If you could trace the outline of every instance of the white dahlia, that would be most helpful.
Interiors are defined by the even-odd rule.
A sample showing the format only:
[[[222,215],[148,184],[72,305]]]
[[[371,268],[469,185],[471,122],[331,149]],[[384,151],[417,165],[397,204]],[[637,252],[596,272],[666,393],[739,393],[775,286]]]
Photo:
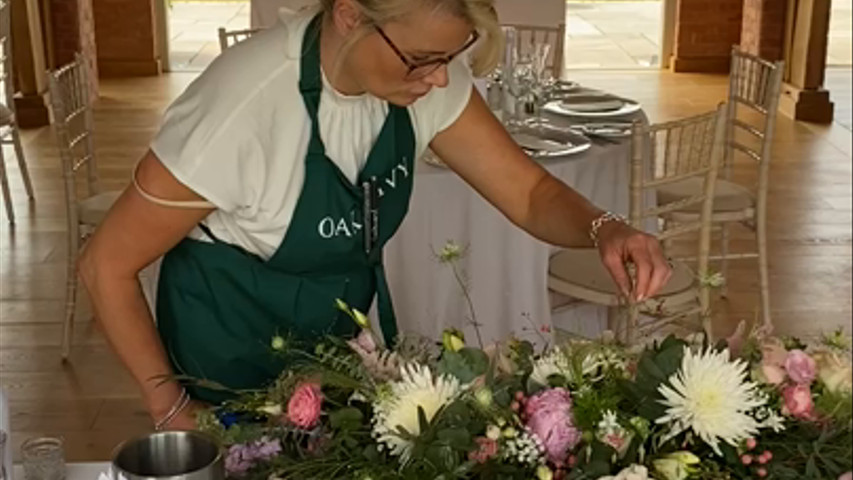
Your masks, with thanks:
[[[375,412],[373,433],[379,443],[385,445],[393,455],[400,456],[404,462],[408,459],[412,445],[411,441],[402,437],[399,432],[400,427],[413,436],[420,435],[420,425],[418,417],[418,407],[423,409],[427,421],[432,421],[437,412],[457,398],[462,391],[459,380],[449,375],[441,375],[434,378],[430,368],[414,363],[400,367],[401,380],[390,383],[390,391],[380,397],[374,405]]]
[[[750,413],[755,409],[764,405],[766,400],[759,395],[756,384],[748,381],[747,364],[740,360],[730,361],[728,349],[718,352],[709,349],[695,354],[686,347],[681,368],[657,389],[666,399],[662,402],[668,407],[665,415],[656,420],[658,424],[671,423],[668,439],[690,429],[720,455],[719,443],[720,439],[733,446],[757,433],[760,425]]]

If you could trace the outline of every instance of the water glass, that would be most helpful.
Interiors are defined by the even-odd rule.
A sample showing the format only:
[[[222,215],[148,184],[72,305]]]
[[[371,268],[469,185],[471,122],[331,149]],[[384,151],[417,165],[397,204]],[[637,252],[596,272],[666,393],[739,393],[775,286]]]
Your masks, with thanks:
[[[62,439],[50,437],[28,439],[22,446],[21,449],[25,480],[64,480],[66,476],[66,468],[64,456],[64,447]]]

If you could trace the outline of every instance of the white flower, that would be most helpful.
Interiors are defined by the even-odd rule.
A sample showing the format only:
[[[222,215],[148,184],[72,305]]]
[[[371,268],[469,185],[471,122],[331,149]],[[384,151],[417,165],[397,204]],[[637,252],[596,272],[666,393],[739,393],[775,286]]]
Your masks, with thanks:
[[[686,347],[681,368],[657,389],[666,398],[663,402],[667,407],[666,414],[655,421],[660,424],[671,423],[670,432],[664,440],[670,439],[690,428],[720,456],[719,441],[723,440],[733,446],[757,433],[760,425],[748,412],[764,405],[765,401],[758,395],[757,385],[747,380],[747,364],[740,360],[730,361],[728,350],[717,352],[710,349],[695,354]]]
[[[785,422],[785,418],[772,409],[766,407],[759,410],[761,422],[759,424],[759,428],[767,428],[771,429],[776,433],[786,430]]]
[[[613,433],[622,430],[622,428],[618,422],[616,413],[610,410],[604,412],[602,420],[599,421],[598,426],[599,430],[606,434]]]
[[[571,370],[569,361],[561,349],[556,348],[546,355],[536,360],[534,364],[530,379],[541,385],[548,386],[548,378],[553,375],[562,375],[569,379]]]
[[[645,466],[633,464],[619,472],[616,476],[603,476],[598,478],[598,480],[648,480],[648,471]]]
[[[717,272],[715,273],[706,275],[705,277],[700,279],[702,285],[707,286],[711,288],[719,288],[726,284],[726,280],[722,273]]]
[[[504,431],[504,436],[508,438],[502,451],[503,457],[507,459],[522,464],[531,465],[537,465],[543,463],[543,458],[544,448],[540,440],[535,436],[526,431],[517,432],[514,428],[512,437],[507,437]]]
[[[502,433],[500,427],[493,425],[488,425],[486,432],[486,437],[492,440],[496,441],[500,438]]]
[[[281,416],[283,412],[283,408],[281,404],[276,404],[268,403],[263,406],[258,408],[257,411],[261,413],[265,413],[271,416],[276,417]]]
[[[419,406],[423,410],[427,421],[432,421],[437,412],[457,398],[462,390],[458,379],[449,375],[442,375],[434,378],[428,367],[413,363],[400,368],[401,380],[390,384],[390,394],[381,396],[374,406],[376,413],[374,420],[373,433],[379,443],[385,444],[393,455],[400,456],[404,462],[408,459],[412,445],[410,440],[402,438],[399,433],[400,427],[413,436],[421,434],[418,413]]]
[[[438,255],[439,259],[442,263],[446,263],[450,262],[459,258],[463,255],[462,247],[450,239],[442,248]]]
[[[596,437],[603,443],[612,447],[617,453],[620,458],[627,452],[633,438],[633,434],[619,424],[617,416],[615,412],[609,410],[604,412],[602,420],[598,421]]]
[[[555,348],[548,353],[534,362],[534,366],[530,379],[543,386],[547,386],[549,376],[557,374],[562,376],[569,382],[576,381],[571,358],[569,352],[561,348]],[[581,374],[586,376],[595,372],[601,367],[605,365],[608,359],[598,352],[590,351],[583,359],[581,363]]]

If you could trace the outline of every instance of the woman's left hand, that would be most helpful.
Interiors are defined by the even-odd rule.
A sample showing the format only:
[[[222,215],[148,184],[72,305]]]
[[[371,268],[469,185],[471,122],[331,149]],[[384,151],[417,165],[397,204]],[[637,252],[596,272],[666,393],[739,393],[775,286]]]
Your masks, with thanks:
[[[669,263],[664,256],[660,244],[656,238],[633,228],[628,224],[618,221],[612,221],[603,224],[598,231],[598,247],[603,263],[626,298],[632,301],[641,302],[656,295],[669,279],[672,273]],[[633,282],[625,266],[630,262],[635,266],[635,276]]]

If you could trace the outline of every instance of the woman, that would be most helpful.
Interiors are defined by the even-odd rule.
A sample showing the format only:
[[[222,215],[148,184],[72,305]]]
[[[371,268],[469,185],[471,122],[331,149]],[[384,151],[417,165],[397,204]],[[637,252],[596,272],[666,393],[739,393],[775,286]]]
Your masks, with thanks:
[[[604,260],[623,292],[639,301],[656,293],[671,273],[655,240],[599,210],[524,155],[472,88],[472,77],[460,56],[478,41],[473,69],[485,72],[499,55],[500,30],[491,0],[322,0],[322,11],[283,17],[280,24],[225,52],[167,111],[163,126],[136,170],[134,186],[125,191],[90,242],[81,259],[81,273],[107,337],[139,384],[147,407],[158,428],[192,428],[196,401],[217,402],[222,398],[206,389],[183,390],[177,382],[162,383],[162,377],[178,373],[217,381],[231,388],[257,388],[274,377],[282,365],[267,353],[271,336],[284,333],[307,341],[326,333],[349,335],[354,327],[334,309],[338,297],[365,311],[377,295],[382,331],[388,341],[397,333],[381,263],[382,246],[393,234],[407,211],[415,159],[429,146],[454,170],[517,225],[544,241],[563,246],[589,246],[597,239]],[[164,255],[157,288],[156,327],[137,280],[138,271]],[[622,262],[631,260],[638,269],[632,286]]]

